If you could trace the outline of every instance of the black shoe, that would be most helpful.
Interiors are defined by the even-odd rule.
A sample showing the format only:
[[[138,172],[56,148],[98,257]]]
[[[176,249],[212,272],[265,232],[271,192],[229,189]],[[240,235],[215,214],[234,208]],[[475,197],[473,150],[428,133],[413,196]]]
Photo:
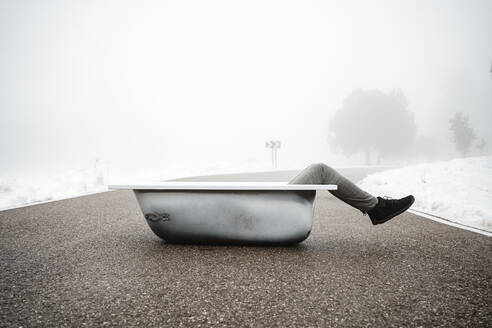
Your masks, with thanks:
[[[400,214],[404,212],[414,203],[415,199],[412,195],[399,199],[394,199],[377,197],[378,199],[378,204],[371,210],[367,212],[371,220],[373,225],[381,224]]]

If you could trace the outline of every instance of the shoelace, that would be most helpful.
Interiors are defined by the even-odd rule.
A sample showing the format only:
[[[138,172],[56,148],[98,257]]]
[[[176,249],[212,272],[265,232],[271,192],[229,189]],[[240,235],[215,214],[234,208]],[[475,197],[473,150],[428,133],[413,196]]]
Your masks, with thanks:
[[[393,197],[386,196],[385,196],[381,197],[381,198],[387,201],[390,201],[391,204],[394,203],[395,199],[391,198]],[[368,215],[368,213],[362,210],[359,210],[363,213],[363,217],[364,216]]]
[[[390,208],[391,208],[397,204],[398,199],[395,199],[388,196],[383,196],[385,197],[381,197],[386,201],[386,206],[390,206]]]

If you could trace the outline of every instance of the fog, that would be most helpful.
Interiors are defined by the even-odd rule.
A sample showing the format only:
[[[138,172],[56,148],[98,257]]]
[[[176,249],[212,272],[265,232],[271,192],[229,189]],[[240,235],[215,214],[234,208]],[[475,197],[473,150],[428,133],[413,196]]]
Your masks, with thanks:
[[[255,169],[270,169],[271,153],[265,146],[266,140],[281,140],[278,169],[299,168],[317,160],[336,166],[364,165],[365,158],[362,152],[347,156],[329,142],[330,121],[353,90],[378,90],[387,95],[397,88],[403,93],[416,124],[416,137],[434,144],[433,156],[420,155],[383,159],[382,164],[390,165],[459,157],[452,141],[449,120],[457,111],[466,114],[478,140],[485,139],[485,152],[490,152],[492,141],[492,2],[488,1],[187,1],[20,1],[0,1],[0,173],[15,172],[43,173],[91,166],[98,157],[113,171],[127,172],[186,166],[235,167],[239,170],[250,165]],[[346,129],[356,129],[355,125],[347,124]],[[473,146],[470,155],[477,155]]]

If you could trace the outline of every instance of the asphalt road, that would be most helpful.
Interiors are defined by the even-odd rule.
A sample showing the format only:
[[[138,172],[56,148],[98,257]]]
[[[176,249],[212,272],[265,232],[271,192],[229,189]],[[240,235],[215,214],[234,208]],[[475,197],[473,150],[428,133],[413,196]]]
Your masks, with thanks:
[[[325,192],[319,192],[315,202],[315,215],[312,233],[306,241],[291,247],[247,247],[172,245],[160,240],[148,228],[132,193],[125,190],[99,194],[0,212],[0,327],[118,326],[169,327],[194,326],[249,326],[254,327],[347,326],[362,327],[405,326],[490,327],[492,323],[492,238],[445,225],[408,213],[402,215],[381,226],[372,226],[368,218]],[[274,176],[261,174],[219,178],[223,180],[281,180],[296,172],[283,172]],[[365,174],[360,169],[344,172],[355,179]]]

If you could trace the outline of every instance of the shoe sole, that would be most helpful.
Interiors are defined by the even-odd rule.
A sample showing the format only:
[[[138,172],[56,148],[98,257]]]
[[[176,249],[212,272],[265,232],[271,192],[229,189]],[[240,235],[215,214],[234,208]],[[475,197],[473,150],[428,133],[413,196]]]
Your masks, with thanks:
[[[413,204],[415,200],[415,199],[412,195],[411,201],[408,206],[404,208],[400,211],[386,217],[376,222],[371,221],[373,225],[376,225],[384,223],[397,216],[401,214],[410,208]]]

